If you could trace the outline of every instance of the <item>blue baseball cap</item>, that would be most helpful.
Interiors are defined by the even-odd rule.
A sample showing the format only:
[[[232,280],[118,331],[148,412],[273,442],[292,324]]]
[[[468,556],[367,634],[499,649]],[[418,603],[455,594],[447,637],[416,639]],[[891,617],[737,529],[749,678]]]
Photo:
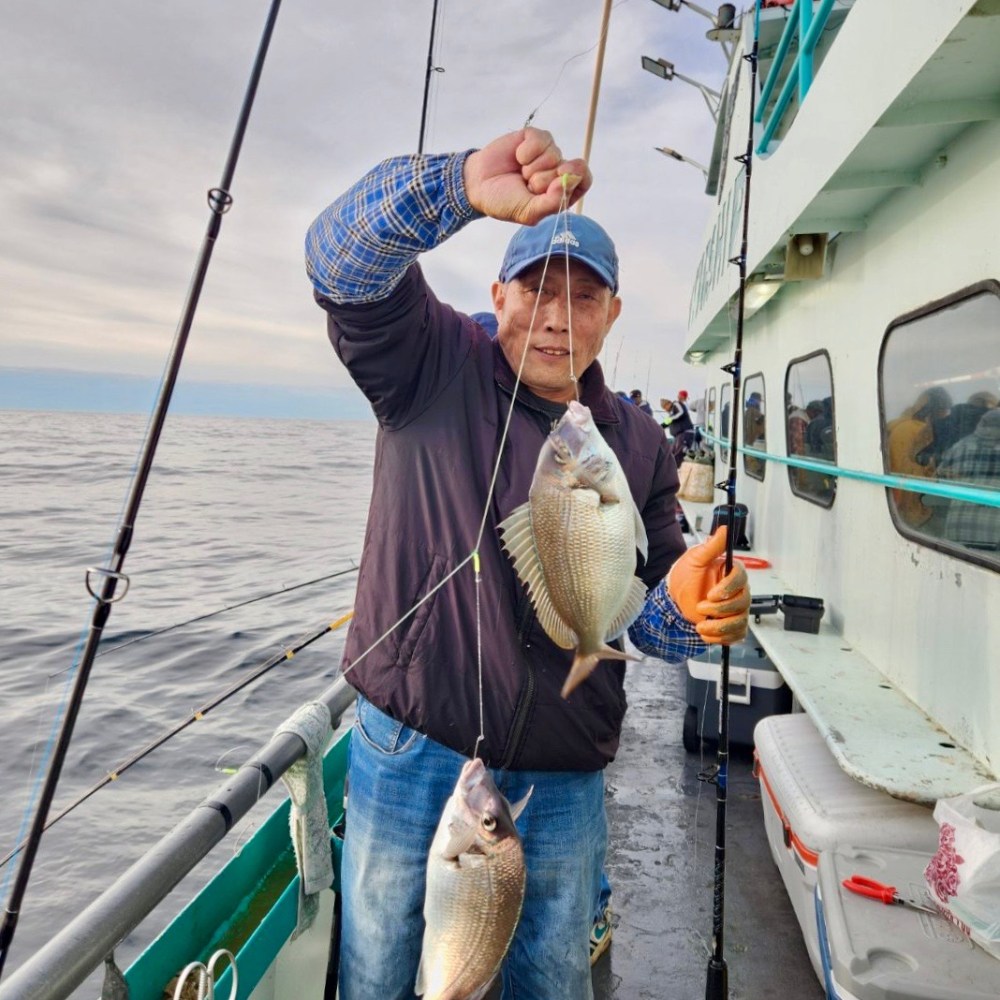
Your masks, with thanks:
[[[478,312],[471,314],[470,318],[483,328],[491,338],[496,338],[498,331],[498,322],[494,313],[490,312]]]
[[[619,263],[614,243],[602,227],[592,219],[576,213],[563,212],[546,218],[534,226],[524,226],[518,229],[509,243],[500,269],[499,280],[506,283],[534,264],[545,259],[550,253],[558,258],[567,255],[589,267],[616,295],[618,291]]]

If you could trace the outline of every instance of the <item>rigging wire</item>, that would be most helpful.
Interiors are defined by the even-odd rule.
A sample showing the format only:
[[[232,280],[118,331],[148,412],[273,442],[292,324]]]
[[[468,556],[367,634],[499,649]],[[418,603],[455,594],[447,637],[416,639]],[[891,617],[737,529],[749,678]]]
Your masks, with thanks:
[[[727,537],[725,563],[726,575],[732,571],[734,560],[734,530],[736,522],[736,444],[739,439],[742,350],[744,329],[750,197],[752,171],[755,103],[757,80],[760,0],[755,0],[752,52],[740,58],[748,62],[750,75],[748,132],[745,152],[734,159],[744,166],[744,196],[741,244],[738,256],[729,261],[739,268],[738,308],[733,360],[721,369],[732,376],[733,388],[729,458],[727,479],[716,487],[726,491]],[[722,649],[719,686],[720,716],[716,767],[711,779],[716,787],[716,839],[713,887],[712,928],[712,952],[706,971],[706,1000],[728,1000],[728,971],[724,955],[724,924],[727,793],[728,789],[730,648],[725,644]]]
[[[298,653],[329,633],[338,629],[352,619],[354,611],[350,611],[315,632],[309,634],[271,658],[252,672],[192,712],[183,720],[128,757],[56,815],[49,819],[43,828],[43,832],[49,829],[85,802],[101,789],[116,781],[127,771],[194,723],[199,721],[230,698],[258,680],[277,666],[288,662]],[[5,865],[22,851],[26,842],[22,841],[0,859],[0,868]],[[219,769],[220,757],[215,766]]]
[[[49,760],[14,883],[4,905],[3,919],[0,923],[0,977],[12,944],[31,872],[82,702],[103,630],[113,604],[127,594],[128,577],[121,571],[133,536],[135,522],[152,466],[215,244],[221,228],[222,217],[232,207],[233,199],[230,191],[238,159],[281,1],[272,0],[219,185],[208,192],[209,220],[144,443],[138,468],[132,481],[108,566],[88,569],[85,576],[86,586],[95,603],[89,628],[82,643],[76,675],[55,744],[45,749]],[[33,805],[29,800],[26,816]],[[115,596],[120,583],[123,589]]]

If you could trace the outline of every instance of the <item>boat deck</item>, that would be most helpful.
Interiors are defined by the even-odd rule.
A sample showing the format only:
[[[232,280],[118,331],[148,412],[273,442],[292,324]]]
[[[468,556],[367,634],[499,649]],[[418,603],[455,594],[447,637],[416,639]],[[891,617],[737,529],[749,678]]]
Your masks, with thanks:
[[[707,961],[710,953],[712,886],[716,817],[715,786],[699,781],[698,774],[715,763],[715,748],[706,744],[701,756],[685,752],[680,739],[685,706],[685,669],[650,661],[629,666],[627,673],[628,707],[619,758],[607,770],[607,804],[610,828],[608,870],[612,886],[615,929],[611,947],[594,968],[595,1000],[642,1000],[648,998],[704,996]],[[764,829],[758,782],[753,778],[751,750],[734,746],[731,760],[727,818],[727,866],[725,904],[725,955],[729,971],[729,1000],[757,1000],[769,996],[785,996],[803,1000],[820,1000],[825,994],[812,970],[794,913],[769,850]]]

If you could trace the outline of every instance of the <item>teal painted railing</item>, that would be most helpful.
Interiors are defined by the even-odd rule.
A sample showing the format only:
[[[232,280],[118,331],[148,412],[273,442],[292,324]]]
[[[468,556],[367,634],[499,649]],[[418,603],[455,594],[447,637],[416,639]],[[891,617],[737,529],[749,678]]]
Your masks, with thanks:
[[[756,150],[758,154],[765,154],[787,109],[793,93],[797,87],[799,105],[804,101],[813,80],[813,57],[817,43],[833,7],[834,0],[821,0],[814,11],[813,0],[796,0],[786,24],[767,77],[762,88],[754,120],[764,125]],[[767,105],[780,77],[792,43],[797,34],[799,41],[798,50],[773,108],[766,113]]]
[[[1000,490],[986,489],[945,481],[871,472],[841,467],[833,463],[794,456],[783,456],[745,446],[736,446],[737,453],[767,461],[817,472],[839,478],[869,482],[880,486],[987,506],[1000,508]],[[729,448],[729,442],[704,432],[702,436],[706,441],[724,448]]]

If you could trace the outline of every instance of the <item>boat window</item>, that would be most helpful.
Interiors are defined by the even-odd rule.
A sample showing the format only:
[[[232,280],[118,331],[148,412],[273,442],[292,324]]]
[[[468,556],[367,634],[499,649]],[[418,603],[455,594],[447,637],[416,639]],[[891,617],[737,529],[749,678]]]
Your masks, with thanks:
[[[786,434],[787,455],[792,458],[799,457],[812,463],[836,464],[836,428],[832,373],[828,353],[821,351],[792,361],[788,367],[785,380]],[[793,494],[828,508],[833,504],[836,491],[836,476],[812,465],[808,467],[789,466],[789,481]]]
[[[728,444],[731,432],[731,411],[732,387],[730,383],[722,385],[720,396],[720,404],[719,437],[723,443],[720,446],[720,456],[723,464],[729,464],[729,451]]]
[[[765,396],[763,375],[759,373],[747,378],[743,388],[744,403],[743,420],[743,439],[746,446],[761,451],[766,451],[765,430]],[[764,459],[744,454],[744,470],[748,476],[760,480],[764,479],[766,464]]]
[[[706,418],[705,427],[708,434],[714,436],[716,433],[717,424],[716,403],[716,389],[712,387],[708,389],[707,399]],[[713,458],[715,451],[715,446],[713,442],[712,446]]]
[[[879,380],[884,468],[887,473],[909,477],[915,485],[932,482],[943,487],[971,487],[997,495],[1000,488],[1000,284],[989,280],[933,303],[891,323],[883,341]],[[889,488],[885,491],[892,518],[901,534],[973,562],[1000,568],[1000,508],[953,495]]]

